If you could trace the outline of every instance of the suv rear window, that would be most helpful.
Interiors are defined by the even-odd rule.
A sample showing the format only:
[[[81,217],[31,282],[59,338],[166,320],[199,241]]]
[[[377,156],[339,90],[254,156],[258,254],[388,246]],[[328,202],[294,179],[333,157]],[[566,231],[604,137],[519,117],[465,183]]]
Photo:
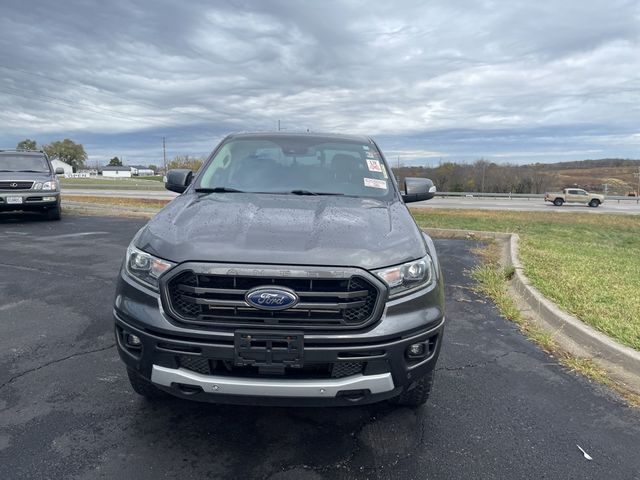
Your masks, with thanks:
[[[392,183],[381,155],[374,144],[355,141],[308,137],[279,137],[275,138],[233,138],[222,145],[213,158],[203,169],[196,188],[229,188],[248,192],[271,193],[288,193],[299,190],[318,193],[364,197],[389,197],[393,191]]]
[[[50,168],[44,156],[32,155],[10,154],[0,154],[0,172],[27,172],[50,173]]]

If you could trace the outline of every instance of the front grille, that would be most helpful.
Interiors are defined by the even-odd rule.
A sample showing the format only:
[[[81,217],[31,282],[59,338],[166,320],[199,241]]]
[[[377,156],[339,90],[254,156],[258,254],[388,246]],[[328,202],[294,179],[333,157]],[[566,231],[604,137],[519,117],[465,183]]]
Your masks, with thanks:
[[[0,190],[28,190],[32,188],[34,181],[0,181]]]
[[[245,327],[264,327],[309,329],[318,328],[326,329],[355,328],[364,326],[373,320],[379,295],[377,287],[363,277],[355,275],[345,278],[299,278],[268,276],[245,276],[201,274],[188,270],[173,277],[166,283],[166,297],[170,305],[170,311],[177,320],[188,323],[232,328]],[[286,310],[270,311],[254,308],[245,301],[245,295],[251,289],[264,286],[285,287],[295,291],[300,300],[295,306]]]
[[[260,372],[258,367],[252,366],[236,367],[231,361],[211,360],[199,356],[189,355],[176,355],[177,365],[181,368],[201,374],[206,375],[224,375],[243,377],[249,377],[264,376]],[[299,368],[289,367],[285,367],[283,374],[292,378],[343,378],[354,375],[363,373],[367,362],[355,362],[318,363],[306,364]]]

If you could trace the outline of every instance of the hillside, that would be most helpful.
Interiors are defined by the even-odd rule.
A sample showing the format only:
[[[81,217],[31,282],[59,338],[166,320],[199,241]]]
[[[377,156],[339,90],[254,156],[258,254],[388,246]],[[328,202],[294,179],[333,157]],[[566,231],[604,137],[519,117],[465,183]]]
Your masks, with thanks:
[[[600,159],[544,164],[540,163],[520,165],[508,164],[497,164],[480,159],[472,164],[447,162],[435,167],[402,167],[393,169],[395,175],[400,181],[407,176],[419,176],[433,179],[439,191],[495,192],[506,193],[542,193],[570,186],[580,187],[593,191],[605,191],[612,195],[625,195],[638,190],[638,179],[634,174],[640,172],[640,160],[616,159]]]
[[[640,166],[640,160],[602,159],[604,160],[588,160],[576,162],[565,162],[547,165],[547,171],[555,173],[557,186],[562,186],[578,184],[584,188],[595,190],[604,189],[603,184],[608,184],[609,192],[624,194],[637,190],[638,179],[633,174],[638,173]]]

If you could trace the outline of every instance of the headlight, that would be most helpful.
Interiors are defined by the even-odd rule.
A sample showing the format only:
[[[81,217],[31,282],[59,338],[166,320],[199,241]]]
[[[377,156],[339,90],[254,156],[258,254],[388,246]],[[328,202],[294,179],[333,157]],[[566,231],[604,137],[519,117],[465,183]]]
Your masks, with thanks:
[[[142,283],[155,289],[158,288],[158,278],[176,264],[158,258],[140,250],[131,244],[128,248],[125,263],[126,270],[129,275]]]
[[[57,183],[54,179],[54,181],[42,182],[38,182],[34,183],[32,189],[37,190],[45,190],[50,191],[57,190]]]
[[[428,255],[423,258],[400,265],[375,271],[374,273],[386,283],[390,289],[390,296],[393,297],[414,289],[427,287],[435,281],[435,275],[433,263],[430,256]]]

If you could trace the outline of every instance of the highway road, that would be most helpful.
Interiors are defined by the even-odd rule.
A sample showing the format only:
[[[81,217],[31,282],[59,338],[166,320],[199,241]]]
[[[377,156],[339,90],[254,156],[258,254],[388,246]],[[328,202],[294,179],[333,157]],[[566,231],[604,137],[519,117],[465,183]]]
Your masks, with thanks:
[[[0,447],[0,479],[198,478],[291,480],[354,479],[632,479],[640,476],[640,414],[606,389],[568,371],[520,334],[517,327],[499,316],[494,305],[474,291],[474,282],[468,273],[478,261],[471,249],[478,244],[461,240],[436,240],[446,280],[447,324],[432,397],[424,409],[393,408],[386,404],[343,408],[262,408],[190,403],[178,399],[149,404],[132,392],[114,346],[112,311],[114,284],[128,242],[145,221],[131,219],[67,215],[59,222],[48,222],[36,217],[0,214]],[[588,452],[593,460],[585,460],[577,445]]]
[[[475,197],[471,198],[465,197],[437,197],[429,201],[412,203],[410,207],[424,207],[450,209],[467,209],[500,210],[543,212],[581,213],[604,214],[611,213],[640,215],[640,204],[633,200],[617,201],[618,200],[605,201],[600,207],[592,208],[578,204],[566,204],[561,207],[557,207],[541,198],[487,198]]]
[[[80,196],[102,196],[113,197],[136,198],[159,199],[165,199],[170,200],[178,196],[178,194],[167,190],[136,190],[114,189],[107,189],[75,188],[66,188],[62,187],[62,193],[65,197]]]
[[[574,205],[566,204],[561,207],[556,207],[540,198],[487,198],[475,197],[471,198],[465,197],[437,197],[429,201],[412,203],[410,207],[419,207],[463,209],[503,210],[548,212],[553,211],[565,213],[581,213],[604,214],[611,213],[640,215],[640,204],[634,200],[626,200],[622,201],[612,200],[607,201],[598,208],[592,208],[582,205]],[[143,191],[132,190],[63,188],[63,193],[68,199],[74,195],[91,196],[106,196],[136,198],[161,199],[171,200],[178,194],[165,190]]]

